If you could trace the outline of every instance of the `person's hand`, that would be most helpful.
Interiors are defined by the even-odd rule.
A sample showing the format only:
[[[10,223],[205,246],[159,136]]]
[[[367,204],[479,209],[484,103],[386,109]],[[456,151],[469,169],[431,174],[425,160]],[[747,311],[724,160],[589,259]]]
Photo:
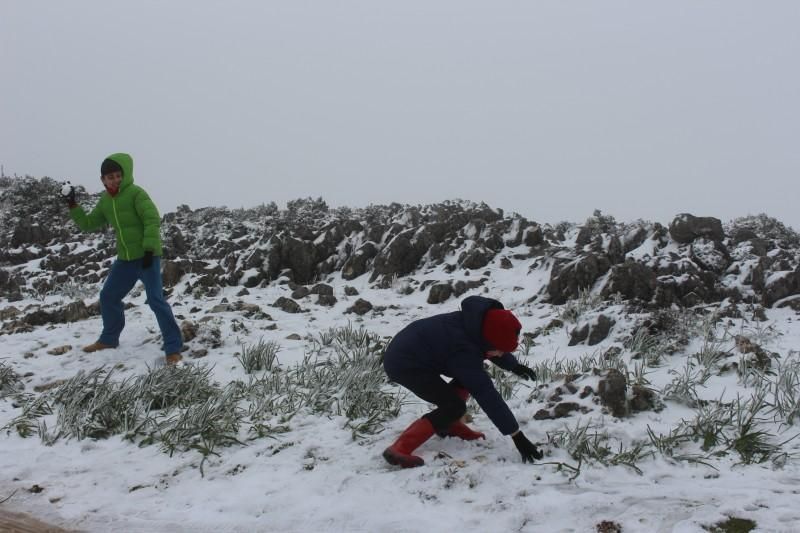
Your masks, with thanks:
[[[142,259],[142,269],[146,269],[150,268],[153,262],[153,252],[149,250],[147,252],[146,250]]]
[[[536,374],[534,370],[522,364],[517,364],[517,366],[512,369],[512,372],[526,380],[536,380]]]
[[[526,438],[522,431],[518,431],[512,438],[522,457],[523,463],[530,462],[534,462],[534,460],[539,460],[543,458],[543,453],[532,443]]]
[[[77,205],[75,195],[75,187],[68,181],[63,184],[60,192],[62,197],[67,204],[69,208],[73,208]]]

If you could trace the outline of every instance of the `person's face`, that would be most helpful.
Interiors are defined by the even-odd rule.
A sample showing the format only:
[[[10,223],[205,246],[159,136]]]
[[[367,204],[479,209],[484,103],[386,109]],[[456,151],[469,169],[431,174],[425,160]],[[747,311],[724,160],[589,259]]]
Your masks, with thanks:
[[[120,186],[122,179],[123,175],[121,171],[117,171],[101,176],[101,180],[105,187],[112,190],[118,190]]]

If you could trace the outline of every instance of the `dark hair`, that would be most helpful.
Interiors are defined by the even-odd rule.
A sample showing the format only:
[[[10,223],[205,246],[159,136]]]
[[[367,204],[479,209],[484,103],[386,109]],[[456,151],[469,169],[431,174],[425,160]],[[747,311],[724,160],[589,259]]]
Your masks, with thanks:
[[[101,176],[107,175],[117,171],[122,172],[123,170],[120,164],[115,161],[111,159],[105,159],[101,165]]]

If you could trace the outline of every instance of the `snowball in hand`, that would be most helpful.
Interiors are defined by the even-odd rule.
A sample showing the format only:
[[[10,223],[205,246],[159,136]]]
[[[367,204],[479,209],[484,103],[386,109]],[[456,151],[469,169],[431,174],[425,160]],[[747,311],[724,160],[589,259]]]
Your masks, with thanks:
[[[68,196],[71,192],[73,188],[73,187],[69,181],[65,182],[61,189],[61,195],[66,196]]]

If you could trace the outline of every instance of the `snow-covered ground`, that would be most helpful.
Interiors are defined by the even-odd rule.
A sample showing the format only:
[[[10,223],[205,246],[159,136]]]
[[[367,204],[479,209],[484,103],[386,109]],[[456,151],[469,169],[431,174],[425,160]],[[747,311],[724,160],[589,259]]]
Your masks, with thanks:
[[[786,461],[740,466],[736,453],[710,459],[708,465],[678,461],[657,454],[637,462],[640,474],[630,467],[583,463],[577,476],[557,464],[577,465],[565,450],[548,444],[547,433],[588,421],[626,445],[647,439],[647,428],[662,434],[693,413],[688,407],[669,401],[661,412],[645,411],[620,420],[596,409],[557,420],[534,420],[532,415],[545,406],[545,396],[530,397],[537,384],[520,383],[509,403],[527,436],[547,449],[542,464],[523,464],[510,439],[501,435],[479,411],[471,424],[488,435],[485,441],[470,442],[434,437],[417,451],[427,463],[418,469],[400,470],[385,463],[380,454],[406,426],[428,409],[422,402],[407,404],[385,431],[356,440],[342,418],[300,414],[290,420],[290,432],[220,449],[220,456],[209,456],[200,471],[201,456],[196,450],[166,455],[157,444],[140,447],[117,436],[101,440],[63,440],[46,447],[37,436],[22,439],[13,429],[0,434],[0,500],[14,493],[2,506],[9,510],[27,512],[62,527],[91,531],[175,531],[378,532],[463,531],[487,532],[594,531],[602,521],[614,522],[627,532],[700,532],[730,516],[754,520],[759,531],[800,531],[800,465],[796,440],[785,444]],[[190,364],[213,366],[212,377],[221,384],[247,378],[235,356],[242,343],[274,340],[281,345],[278,357],[283,366],[302,360],[312,334],[349,323],[388,338],[413,319],[458,309],[459,297],[437,306],[425,303],[427,291],[403,295],[400,290],[370,288],[364,276],[347,284],[358,288],[360,296],[344,296],[344,283],[336,276],[332,282],[338,302],[332,309],[301,300],[307,313],[287,314],[269,304],[291,292],[286,285],[272,285],[237,298],[238,288],[227,288],[213,298],[199,300],[181,295],[180,285],[171,299],[176,315],[195,321],[207,317],[222,330],[223,345]],[[39,328],[32,332],[0,337],[0,357],[25,379],[26,391],[101,366],[115,367],[115,380],[145,373],[161,355],[155,321],[140,292],[128,299],[135,306],[127,311],[127,325],[120,348],[87,355],[79,347],[94,341],[101,328],[100,318]],[[517,313],[527,333],[547,325],[558,313],[558,308],[528,301],[548,279],[539,272],[527,273],[527,263],[517,262],[512,270],[493,268],[487,287],[467,292],[495,297]],[[538,338],[525,359],[530,365],[554,358],[565,360],[600,354],[629,334],[635,318],[625,315],[621,305],[606,309],[617,321],[610,336],[598,346],[569,346],[568,324]],[[760,335],[764,348],[785,358],[795,357],[800,341],[800,322],[790,309],[769,310],[766,324],[735,320],[730,327],[737,333],[773,326],[776,335]],[[733,399],[749,393],[734,371],[713,376],[701,390],[703,399]],[[663,389],[701,341],[696,339],[681,353],[668,356],[647,375],[654,389]],[[247,319],[237,312],[210,313],[222,298],[256,304],[273,317],[278,329],[265,329],[272,322]],[[361,317],[343,312],[359,297],[388,309]],[[0,428],[21,413],[9,397],[0,401]],[[785,441],[797,432],[775,425],[775,441]],[[72,347],[60,356],[47,351],[66,344]],[[233,319],[245,324],[246,330],[232,331]],[[433,272],[421,279],[435,279],[443,273]],[[54,415],[45,418],[52,427]],[[286,339],[296,333],[301,340]]]

